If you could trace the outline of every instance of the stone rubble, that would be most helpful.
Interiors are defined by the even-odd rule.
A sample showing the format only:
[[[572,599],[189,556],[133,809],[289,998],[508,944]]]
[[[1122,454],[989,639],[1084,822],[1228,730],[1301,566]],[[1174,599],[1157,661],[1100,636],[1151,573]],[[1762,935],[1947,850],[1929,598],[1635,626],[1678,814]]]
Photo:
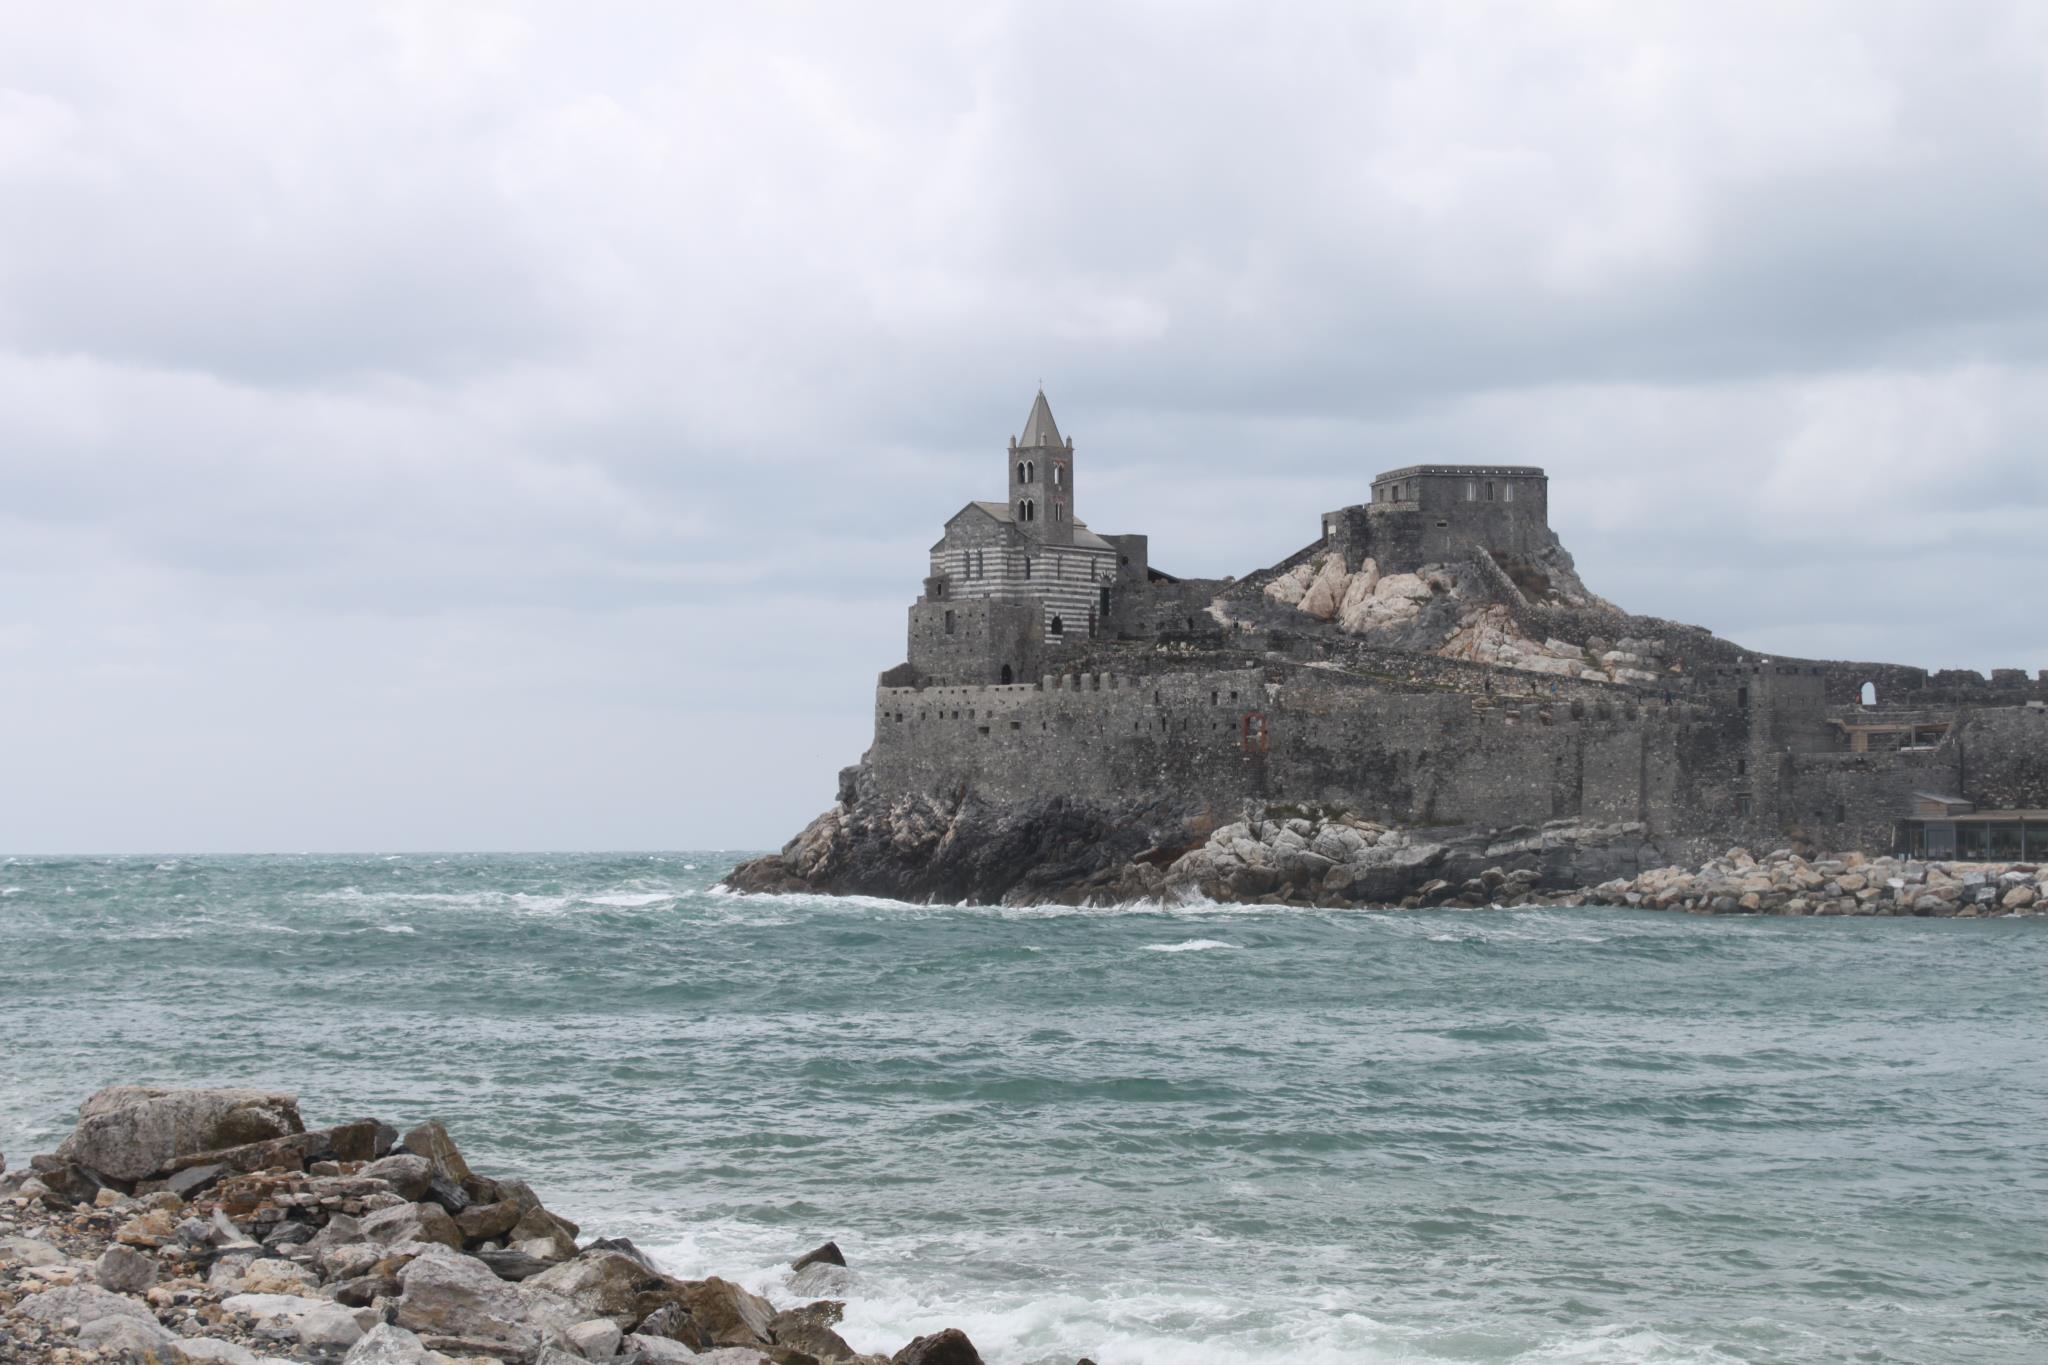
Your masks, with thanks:
[[[1736,847],[1693,870],[1670,865],[1597,885],[1572,898],[1587,904],[1684,911],[1701,914],[1755,914],[1789,916],[1902,916],[1970,918],[2041,914],[2048,899],[2048,869],[2032,862],[1926,862],[1848,852],[1811,859],[1782,848],[1760,857]]]
[[[77,1130],[54,1152],[10,1173],[0,1157],[0,1365],[118,1363],[125,1365],[564,1365],[704,1362],[708,1365],[980,1365],[981,1357],[957,1329],[918,1338],[891,1356],[856,1353],[835,1330],[844,1304],[831,1298],[782,1308],[726,1279],[683,1280],[666,1274],[625,1239],[579,1240],[578,1225],[548,1210],[525,1183],[476,1174],[439,1123],[424,1123],[403,1134],[376,1119],[308,1131],[293,1095],[269,1091],[113,1087],[86,1101]],[[789,1296],[848,1283],[839,1247],[830,1242],[793,1262]]]

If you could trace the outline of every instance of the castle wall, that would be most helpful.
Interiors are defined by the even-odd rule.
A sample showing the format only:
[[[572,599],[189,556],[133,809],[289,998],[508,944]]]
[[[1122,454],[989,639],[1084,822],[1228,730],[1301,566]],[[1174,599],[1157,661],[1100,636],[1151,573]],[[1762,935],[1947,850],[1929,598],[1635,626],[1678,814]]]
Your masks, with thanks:
[[[997,802],[1063,795],[1109,799],[1143,791],[1178,799],[1189,808],[1229,812],[1248,802],[1338,806],[1392,823],[1508,827],[1557,817],[1646,822],[1659,833],[1688,835],[1727,824],[1705,816],[1733,806],[1726,780],[1695,759],[1728,748],[1727,720],[1697,707],[1524,703],[1475,706],[1471,697],[1442,694],[1389,694],[1335,682],[1269,683],[1264,667],[1155,676],[1085,675],[1010,687],[879,688],[875,740],[868,761],[884,794],[944,794],[967,787]]]
[[[1044,665],[1044,625],[1037,604],[989,598],[943,598],[914,604],[910,612],[908,660],[912,668],[930,678],[956,684],[1001,682],[1003,668],[1010,668],[1012,681],[1040,676]]]

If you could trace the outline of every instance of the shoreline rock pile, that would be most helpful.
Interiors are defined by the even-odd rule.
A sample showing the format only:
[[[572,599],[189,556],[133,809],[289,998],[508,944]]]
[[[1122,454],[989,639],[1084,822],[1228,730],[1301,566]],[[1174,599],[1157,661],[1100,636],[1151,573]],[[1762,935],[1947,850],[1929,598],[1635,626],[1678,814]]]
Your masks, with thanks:
[[[1693,870],[1670,865],[1592,887],[1578,896],[1585,904],[1673,910],[1704,914],[1755,914],[1789,916],[1921,916],[1970,918],[2048,913],[2048,869],[2036,863],[1924,862],[1850,852],[1810,860],[1786,848],[1759,857],[1737,847]]]
[[[782,1308],[728,1280],[673,1278],[626,1239],[579,1240],[581,1228],[547,1209],[527,1184],[475,1173],[439,1122],[424,1122],[404,1133],[375,1118],[308,1130],[290,1093],[251,1089],[173,1090],[121,1085],[94,1094],[59,1150],[10,1173],[0,1157],[0,1365],[117,1361],[132,1365],[266,1365],[287,1361],[350,1365],[684,1365],[981,1365],[973,1344],[957,1329],[917,1338],[891,1356],[858,1353],[834,1331],[845,1304],[820,1296],[845,1286],[844,1257],[831,1242],[793,1263],[792,1298],[813,1300]]]

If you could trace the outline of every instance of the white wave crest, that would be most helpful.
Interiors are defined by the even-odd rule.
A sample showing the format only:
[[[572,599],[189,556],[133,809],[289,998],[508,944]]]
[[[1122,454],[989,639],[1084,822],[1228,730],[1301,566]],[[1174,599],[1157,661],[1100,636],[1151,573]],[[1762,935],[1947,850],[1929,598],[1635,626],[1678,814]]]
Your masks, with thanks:
[[[1169,953],[1195,952],[1216,949],[1232,949],[1235,945],[1215,939],[1197,939],[1168,944],[1153,944],[1144,946],[1143,951]]]

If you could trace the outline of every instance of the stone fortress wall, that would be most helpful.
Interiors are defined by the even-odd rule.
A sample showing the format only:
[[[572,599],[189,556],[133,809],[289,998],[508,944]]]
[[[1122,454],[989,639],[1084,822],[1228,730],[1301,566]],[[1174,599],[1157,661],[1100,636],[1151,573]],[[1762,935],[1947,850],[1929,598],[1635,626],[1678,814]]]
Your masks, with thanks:
[[[889,671],[876,695],[875,740],[865,762],[875,791],[886,797],[974,794],[994,803],[1048,798],[1155,799],[1228,821],[1253,806],[1327,806],[1398,826],[1526,826],[1556,820],[1642,823],[1658,841],[1737,840],[1774,845],[1796,834],[1826,846],[1884,848],[1918,792],[1954,793],[1988,806],[2048,806],[2048,674],[1935,672],[1889,664],[1759,658],[1699,627],[1628,614],[1586,592],[1547,522],[1548,478],[1533,466],[1417,466],[1381,474],[1368,502],[1323,515],[1318,540],[1275,566],[1238,580],[1176,580],[1152,570],[1144,536],[1107,537],[1095,580],[1075,580],[1096,606],[1096,633],[1047,638],[1048,582],[1003,582],[1004,593],[970,601],[957,591],[982,573],[976,551],[1074,555],[1069,539],[1025,540],[963,511],[934,552],[934,577],[910,614],[910,662]],[[1293,612],[1245,610],[1277,576],[1336,555],[1353,574],[1369,559],[1383,575],[1454,566],[1484,608],[1534,641],[1584,642],[1588,659],[1615,640],[1652,641],[1655,656],[1610,674],[1525,672],[1348,634]],[[1073,442],[1044,446],[1070,465]],[[1865,683],[1875,684],[1878,707],[1862,707]]]

